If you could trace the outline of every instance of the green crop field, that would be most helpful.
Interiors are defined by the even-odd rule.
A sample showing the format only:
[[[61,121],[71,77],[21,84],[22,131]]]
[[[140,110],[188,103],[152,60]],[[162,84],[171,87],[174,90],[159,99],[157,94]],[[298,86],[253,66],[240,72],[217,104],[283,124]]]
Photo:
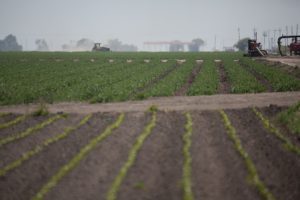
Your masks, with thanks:
[[[10,52],[6,53],[2,52],[0,56],[0,105],[27,103],[46,102],[84,101],[91,102],[110,102],[142,99],[157,96],[171,96],[184,87],[188,87],[179,95],[209,95],[218,93],[218,89],[221,85],[219,68],[214,61],[218,58],[223,63],[228,85],[230,85],[229,93],[265,92],[267,88],[250,70],[254,70],[268,81],[275,91],[296,91],[300,89],[300,80],[283,72],[247,58],[242,58],[241,53],[161,53],[148,53],[144,52],[136,53],[120,53],[112,52],[102,53],[82,52],[78,53],[54,52]],[[195,75],[195,67],[200,68]],[[204,60],[200,64],[196,60]]]

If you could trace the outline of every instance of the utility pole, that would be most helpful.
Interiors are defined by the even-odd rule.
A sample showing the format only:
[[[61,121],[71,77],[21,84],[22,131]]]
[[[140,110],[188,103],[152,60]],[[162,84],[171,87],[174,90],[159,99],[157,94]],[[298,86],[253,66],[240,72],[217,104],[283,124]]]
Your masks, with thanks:
[[[293,35],[293,25],[291,25],[291,35]]]
[[[296,35],[298,35],[298,31],[299,27],[297,23],[296,28]]]
[[[214,51],[216,51],[216,39],[217,41],[216,36],[215,34],[214,43]]]
[[[267,36],[267,32],[265,31],[263,32],[264,44],[264,48],[266,48],[266,46],[265,41]]]
[[[253,32],[255,41],[256,39],[257,41],[257,31],[255,27],[254,26]]]
[[[240,28],[238,26],[238,41],[240,41]]]

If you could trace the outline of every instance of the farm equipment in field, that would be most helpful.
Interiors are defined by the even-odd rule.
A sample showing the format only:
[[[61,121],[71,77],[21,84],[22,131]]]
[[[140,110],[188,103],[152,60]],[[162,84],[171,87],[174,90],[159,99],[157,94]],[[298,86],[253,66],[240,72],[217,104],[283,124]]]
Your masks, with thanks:
[[[92,51],[95,52],[99,51],[102,52],[106,52],[110,51],[110,48],[105,47],[101,47],[101,43],[95,43],[93,48]]]
[[[257,43],[257,41],[255,40],[249,39],[248,42],[248,53],[246,54],[244,54],[244,56],[255,57],[265,56],[268,55],[267,51],[262,49],[261,48],[261,43]]]
[[[292,42],[287,46],[289,49],[291,57],[293,54],[296,55],[300,55],[300,35],[285,35],[287,36],[282,36],[278,38],[278,42],[277,40],[279,52],[281,56],[286,56],[286,54],[283,54],[281,46],[281,40],[284,39],[292,39]]]

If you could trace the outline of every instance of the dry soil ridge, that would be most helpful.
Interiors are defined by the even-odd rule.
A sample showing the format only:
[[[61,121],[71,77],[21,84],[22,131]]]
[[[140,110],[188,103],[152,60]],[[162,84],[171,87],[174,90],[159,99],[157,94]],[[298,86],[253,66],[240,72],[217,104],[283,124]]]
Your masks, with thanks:
[[[264,107],[272,104],[280,106],[289,106],[299,101],[300,99],[300,91],[295,92],[258,93],[254,94],[222,94],[207,96],[209,95],[199,96],[190,96],[161,97],[140,101],[132,101],[112,103],[90,104],[86,102],[66,102],[50,104],[46,105],[49,111],[53,113],[59,112],[74,113],[78,113],[82,114],[98,112],[128,112],[133,111],[142,112],[147,110],[152,104],[163,110],[185,111],[200,110],[236,109],[245,108],[254,106],[259,107]],[[30,104],[26,105],[0,106],[0,112],[23,113],[29,113],[38,109],[39,105],[37,104]]]

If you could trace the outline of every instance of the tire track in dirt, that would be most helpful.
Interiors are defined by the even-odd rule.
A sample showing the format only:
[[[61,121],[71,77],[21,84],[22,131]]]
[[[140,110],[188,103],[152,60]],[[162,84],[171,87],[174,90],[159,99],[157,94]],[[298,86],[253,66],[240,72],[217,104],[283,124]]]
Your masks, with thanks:
[[[220,82],[219,83],[218,92],[216,93],[221,94],[226,94],[230,93],[231,89],[231,87],[225,70],[223,62],[216,62],[217,68],[219,72],[219,78]]]
[[[104,130],[107,125],[112,123],[116,118],[116,114],[95,114],[91,120],[87,124],[82,127],[78,129],[65,140],[58,141],[49,148],[37,155],[36,155],[34,159],[31,159],[18,168],[17,168],[11,173],[6,174],[4,177],[0,177],[0,194],[4,195],[3,199],[17,200],[21,197],[24,199],[28,199],[32,198],[51,177],[56,173],[58,169],[66,163],[75,155],[79,152],[81,148],[97,135]]]
[[[190,75],[188,77],[186,83],[183,84],[181,88],[174,93],[174,96],[185,96],[189,88],[190,88],[194,81],[197,76],[201,70],[201,64],[196,64]]]
[[[46,127],[38,131],[37,134],[32,135],[21,140],[6,145],[0,149],[0,157],[2,158],[0,164],[0,168],[2,168],[9,163],[19,158],[23,155],[23,153],[28,151],[30,150],[37,145],[41,144],[44,141],[50,138],[60,134],[64,131],[64,129],[68,127],[73,126],[79,122],[81,118],[82,117],[77,114],[71,114],[66,118],[62,118],[62,119],[55,122],[50,126],[46,126]]]
[[[45,198],[50,200],[55,199],[81,199],[104,199],[110,186],[123,164],[127,158],[129,150],[136,138],[142,131],[144,127],[150,120],[150,115],[142,113],[127,113],[123,124],[108,138],[95,149],[71,172],[51,191],[48,194]]]
[[[244,147],[253,161],[262,180],[277,199],[293,200],[300,199],[300,170],[300,161],[299,156],[288,151],[284,148],[281,141],[271,134],[266,131],[255,114],[251,109],[243,109],[239,110],[228,110],[226,111],[233,125],[236,129],[238,135]]]
[[[255,77],[257,81],[258,80],[262,85],[264,85],[268,93],[269,92],[274,92],[274,91],[271,84],[264,76],[260,74],[249,66],[244,63],[239,61],[239,65],[240,65],[247,71]]]
[[[193,190],[195,195],[195,199],[216,200],[245,200],[260,199],[259,195],[255,188],[247,183],[247,171],[243,161],[237,153],[233,144],[228,137],[226,131],[219,113],[215,111],[206,111],[202,112],[192,112],[193,124],[192,149],[191,147],[192,159],[192,172]]]
[[[128,173],[126,178],[120,188],[118,199],[171,199],[173,200],[182,199],[183,196],[181,184],[182,178],[182,168],[183,164],[182,149],[183,144],[182,140],[182,136],[185,131],[184,126],[186,120],[183,114],[176,112],[157,112],[157,122],[153,132],[145,142],[138,155],[136,162]]]

